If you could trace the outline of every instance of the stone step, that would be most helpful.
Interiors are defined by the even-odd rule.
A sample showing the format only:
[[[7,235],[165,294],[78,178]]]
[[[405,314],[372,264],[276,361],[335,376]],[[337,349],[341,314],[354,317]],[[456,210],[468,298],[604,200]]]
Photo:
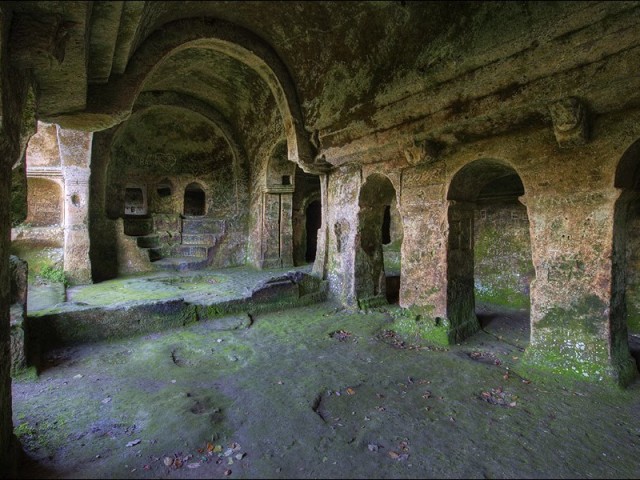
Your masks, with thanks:
[[[182,230],[183,234],[211,234],[218,235],[224,233],[225,229],[225,225],[224,220],[221,220],[204,217],[185,217],[182,221]]]
[[[152,263],[157,269],[166,270],[174,270],[178,271],[195,270],[207,267],[207,259],[198,257],[166,257]]]
[[[205,233],[201,234],[182,234],[182,245],[201,245],[214,246],[216,242],[216,236],[212,234]]]

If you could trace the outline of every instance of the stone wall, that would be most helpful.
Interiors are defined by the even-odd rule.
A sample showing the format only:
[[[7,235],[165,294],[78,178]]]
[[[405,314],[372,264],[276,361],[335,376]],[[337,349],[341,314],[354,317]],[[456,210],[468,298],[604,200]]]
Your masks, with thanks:
[[[451,205],[463,205],[447,199],[453,177],[466,165],[480,159],[493,159],[486,164],[506,165],[520,176],[526,194],[520,198],[523,206],[514,203],[499,209],[496,203],[491,209],[475,206],[477,243],[476,279],[482,285],[502,285],[497,267],[508,256],[504,270],[511,278],[511,294],[517,305],[524,306],[527,288],[530,292],[532,332],[527,358],[532,365],[596,380],[612,378],[625,382],[633,372],[626,342],[626,328],[621,327],[611,298],[614,266],[611,262],[614,210],[618,193],[613,186],[613,179],[619,159],[638,134],[634,121],[640,114],[635,111],[596,119],[592,126],[593,136],[585,146],[559,147],[552,129],[531,129],[470,143],[444,152],[436,159],[402,167],[399,194],[404,231],[400,304],[435,319],[451,320],[450,306],[457,305],[449,299],[448,272],[456,266],[450,259],[451,239],[457,218],[451,217]],[[362,183],[360,166],[346,164],[329,175],[329,242],[328,276],[331,294],[345,304],[353,304],[358,271],[353,265],[357,255],[356,235],[359,190]],[[379,163],[361,168],[384,170],[399,162],[396,154]],[[502,232],[498,240],[488,241],[489,221]],[[488,248],[496,243],[502,246],[499,250]],[[634,277],[630,276],[630,292],[634,287]],[[481,167],[474,176],[485,175]]]

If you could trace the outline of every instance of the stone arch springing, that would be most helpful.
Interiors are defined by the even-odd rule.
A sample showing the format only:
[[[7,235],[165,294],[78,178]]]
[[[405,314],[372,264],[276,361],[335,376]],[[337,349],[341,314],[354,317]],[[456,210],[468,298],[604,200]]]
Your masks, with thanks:
[[[535,275],[532,262],[529,225],[526,207],[519,200],[525,193],[523,182],[514,168],[506,162],[490,159],[480,159],[465,165],[452,177],[447,196],[449,203],[447,215],[448,223],[447,256],[447,315],[454,338],[460,340],[472,334],[481,327],[486,328],[495,316],[493,312],[507,308],[522,310],[517,318],[523,346],[528,345],[530,334],[529,301],[529,285]]]
[[[616,171],[614,186],[621,191],[614,208],[612,271],[612,289],[610,315],[611,349],[623,354],[627,349],[640,366],[640,223],[640,139],[627,149],[619,161]]]
[[[396,190],[389,178],[381,174],[374,173],[369,176],[361,187],[359,197],[358,229],[356,236],[355,275],[355,291],[359,306],[363,308],[392,301],[397,301],[397,294],[399,290],[399,270],[397,281],[392,282],[397,286],[397,291],[389,292],[389,277],[386,271],[386,256],[383,247],[383,225],[386,208],[392,205],[397,206],[397,199]]]

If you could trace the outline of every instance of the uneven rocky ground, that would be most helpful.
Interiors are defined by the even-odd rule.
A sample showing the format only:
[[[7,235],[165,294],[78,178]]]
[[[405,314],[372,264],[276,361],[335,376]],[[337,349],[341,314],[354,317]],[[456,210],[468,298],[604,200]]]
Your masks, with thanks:
[[[14,423],[26,453],[21,472],[24,478],[414,478],[427,477],[474,478],[554,477],[573,478],[636,478],[640,476],[640,380],[624,391],[552,377],[529,379],[523,376],[518,363],[528,337],[527,314],[521,311],[478,310],[484,329],[468,341],[448,349],[428,347],[393,334],[392,306],[365,313],[350,313],[329,303],[255,316],[248,328],[221,331],[219,320],[137,338],[53,350],[41,375],[14,380]]]

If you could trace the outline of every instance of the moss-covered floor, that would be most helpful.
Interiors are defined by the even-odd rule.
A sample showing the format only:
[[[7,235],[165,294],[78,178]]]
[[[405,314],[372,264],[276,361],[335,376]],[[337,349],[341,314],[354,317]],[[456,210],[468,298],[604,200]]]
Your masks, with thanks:
[[[249,328],[221,331],[222,320],[203,322],[181,329],[127,339],[66,348],[50,352],[39,378],[24,377],[13,381],[14,422],[27,456],[21,470],[24,477],[75,478],[405,478],[445,477],[455,478],[576,477],[636,478],[640,476],[640,381],[623,391],[551,377],[530,381],[520,376],[519,360],[526,342],[527,314],[483,311],[483,330],[463,344],[447,349],[413,345],[411,340],[394,337],[389,307],[365,313],[349,313],[327,302],[284,312],[255,315]]]

